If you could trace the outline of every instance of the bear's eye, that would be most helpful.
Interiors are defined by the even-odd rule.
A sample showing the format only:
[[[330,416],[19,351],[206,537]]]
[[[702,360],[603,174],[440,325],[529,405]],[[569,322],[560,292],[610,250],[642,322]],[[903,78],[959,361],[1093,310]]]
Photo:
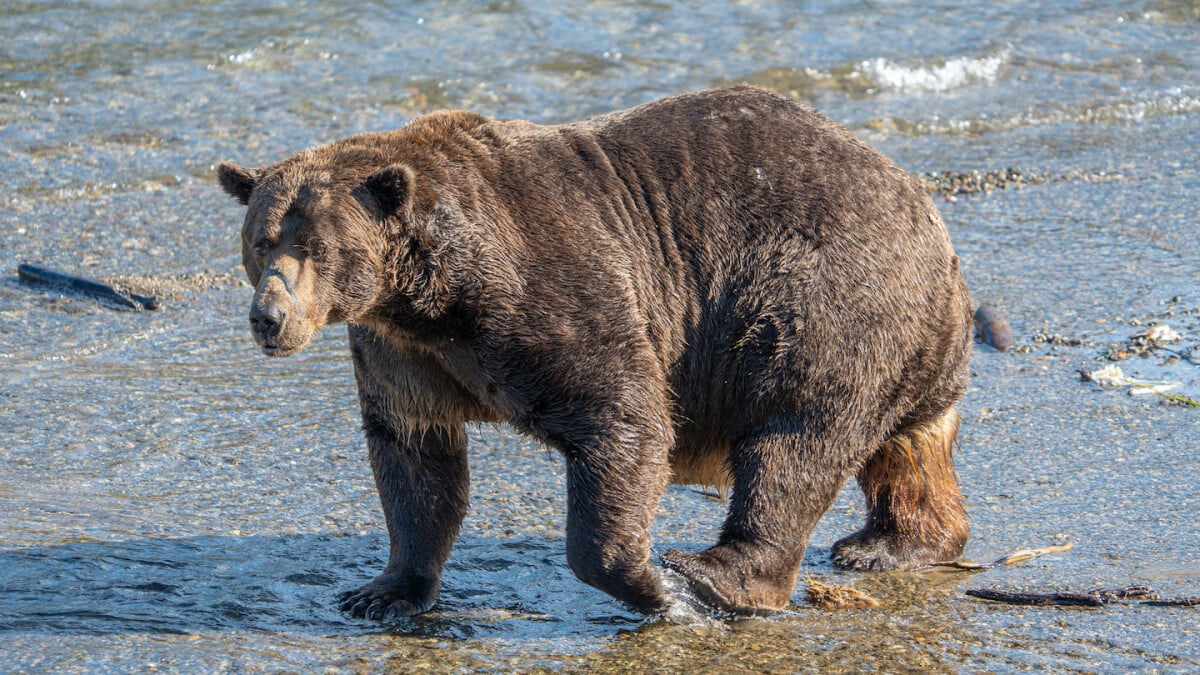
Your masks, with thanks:
[[[253,246],[253,251],[256,256],[261,259],[266,258],[269,252],[269,246],[264,240],[258,240]]]
[[[328,253],[328,247],[323,241],[315,241],[309,245],[308,250],[310,258],[315,261],[319,262],[325,259]]]

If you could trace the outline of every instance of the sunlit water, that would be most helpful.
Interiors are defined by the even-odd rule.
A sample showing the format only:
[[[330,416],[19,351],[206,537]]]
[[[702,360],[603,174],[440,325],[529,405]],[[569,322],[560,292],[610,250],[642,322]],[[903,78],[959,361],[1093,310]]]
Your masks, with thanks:
[[[1199,411],[1081,382],[1077,371],[1101,368],[1105,347],[1139,331],[1133,322],[1165,321],[1183,333],[1178,351],[1200,341],[1196,204],[1200,202],[1200,6],[1193,2],[995,2],[957,8],[929,2],[462,2],[271,3],[12,2],[0,9],[0,271],[0,455],[0,650],[6,670],[408,670],[660,669],[665,670],[1194,670],[1200,667],[1200,610],[1123,605],[1087,611],[993,605],[964,596],[966,588],[1050,591],[1149,584],[1168,596],[1200,596]],[[862,521],[862,503],[851,484],[812,536],[805,571],[880,597],[882,608],[836,612],[807,605],[800,583],[791,610],[769,619],[652,625],[574,579],[564,562],[562,461],[504,427],[472,430],[472,506],[433,613],[384,627],[336,612],[337,595],[372,578],[386,558],[386,537],[357,422],[357,403],[342,329],[329,328],[307,352],[287,360],[264,360],[246,335],[236,205],[216,189],[211,166],[228,157],[252,166],[349,133],[395,127],[425,111],[450,106],[543,122],[571,120],[685,90],[750,81],[804,98],[915,172],[1020,168],[1058,180],[940,204],[976,297],[1003,307],[1026,354],[976,349],[958,464],[974,526],[967,556],[983,560],[1026,547],[1074,542],[1073,551],[978,575],[837,573],[829,563],[828,546]],[[17,283],[13,272],[18,262],[37,262],[94,276],[153,274],[169,287],[161,313],[124,312]],[[687,487],[670,490],[655,531],[655,549],[703,547],[715,538],[724,506]],[[1196,397],[1198,367],[1159,355],[1120,363],[1134,377],[1176,380]],[[1081,347],[1034,344],[1039,332],[1081,338]]]

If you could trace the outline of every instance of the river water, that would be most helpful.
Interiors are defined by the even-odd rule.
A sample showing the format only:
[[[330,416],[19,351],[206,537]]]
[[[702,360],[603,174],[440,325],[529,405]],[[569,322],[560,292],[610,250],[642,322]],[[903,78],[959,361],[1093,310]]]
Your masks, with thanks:
[[[1200,410],[1080,380],[1149,323],[1167,322],[1181,337],[1166,347],[1186,357],[1200,340],[1200,254],[1196,234],[1200,180],[1200,2],[861,2],[491,1],[316,3],[95,0],[91,2],[8,2],[0,10],[0,651],[4,671],[527,671],[552,670],[771,671],[1194,671],[1200,668],[1200,610],[1125,603],[1086,609],[1015,607],[967,597],[969,588],[1043,592],[1150,585],[1163,597],[1200,596]],[[573,578],[564,562],[562,462],[552,453],[500,426],[472,429],[472,506],[433,613],[388,625],[349,619],[335,610],[338,594],[372,578],[387,557],[383,523],[366,460],[344,331],[330,328],[305,352],[288,360],[265,360],[249,340],[238,237],[242,211],[216,187],[213,165],[226,157],[253,166],[350,133],[395,127],[428,110],[459,106],[500,117],[562,122],[683,91],[746,80],[806,99],[914,172],[1022,170],[1026,184],[939,201],[974,294],[1007,312],[1020,348],[1007,353],[976,347],[958,464],[974,528],[966,557],[983,561],[1023,548],[1073,543],[1073,550],[982,573],[855,574],[835,571],[828,558],[831,543],[860,524],[864,507],[852,483],[812,536],[804,574],[867,592],[883,602],[880,608],[836,611],[810,605],[800,583],[791,609],[769,619],[652,626]],[[125,312],[16,281],[20,262],[36,262],[159,294],[161,312]],[[690,488],[671,488],[655,530],[655,549],[702,547],[715,538],[724,506]],[[1200,397],[1196,364],[1162,349],[1117,363],[1127,376],[1179,382],[1175,392]]]

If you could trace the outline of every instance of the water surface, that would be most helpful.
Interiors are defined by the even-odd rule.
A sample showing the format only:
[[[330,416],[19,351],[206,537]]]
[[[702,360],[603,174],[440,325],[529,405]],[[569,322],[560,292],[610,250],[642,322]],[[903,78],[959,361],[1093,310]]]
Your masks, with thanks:
[[[1200,256],[1195,231],[1200,182],[1200,9],[1195,2],[994,2],[966,7],[924,2],[482,2],[246,3],[13,2],[0,9],[0,271],[0,468],[0,652],[15,671],[480,670],[920,670],[1195,671],[1200,665],[1197,610],[1125,605],[1086,610],[1000,606],[966,597],[966,588],[1051,591],[1148,584],[1169,596],[1200,596],[1198,411],[1081,382],[1077,371],[1103,367],[1105,349],[1157,320],[1181,330],[1180,351],[1200,342]],[[853,483],[813,533],[804,572],[876,595],[882,608],[836,612],[809,606],[800,583],[791,609],[772,618],[686,626],[652,625],[572,578],[563,557],[563,468],[557,456],[500,426],[472,429],[472,505],[434,613],[388,625],[349,619],[335,610],[337,595],[372,578],[386,558],[386,539],[360,433],[352,373],[341,328],[328,328],[309,350],[288,360],[264,360],[248,338],[238,239],[241,210],[216,187],[212,166],[225,158],[253,166],[355,132],[393,128],[426,111],[449,106],[546,123],[570,120],[682,91],[742,80],[808,100],[914,172],[992,170],[1015,166],[1049,181],[940,203],[975,296],[1004,308],[1024,351],[1001,354],[978,346],[964,412],[959,468],[974,527],[966,556],[986,560],[1020,548],[1073,542],[1073,551],[978,575],[841,573],[829,563],[829,546],[864,518]],[[166,308],[156,313],[117,312],[84,298],[43,292],[14,280],[18,262],[38,262],[98,277],[149,275]],[[654,534],[656,550],[703,547],[715,538],[724,506],[689,488],[670,489]],[[1175,380],[1198,396],[1197,366],[1160,354],[1119,364],[1134,377]],[[1035,342],[1051,334],[1078,338],[1078,347]]]

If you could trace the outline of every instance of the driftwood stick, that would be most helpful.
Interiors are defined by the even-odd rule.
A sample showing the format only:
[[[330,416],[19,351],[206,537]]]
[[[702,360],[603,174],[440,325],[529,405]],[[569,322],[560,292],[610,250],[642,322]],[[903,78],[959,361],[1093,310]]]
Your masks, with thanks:
[[[1045,606],[1051,605],[1096,606],[1105,604],[1103,599],[1088,593],[1070,592],[1048,593],[1033,593],[1011,592],[992,589],[970,589],[964,592],[970,596],[1009,604]]]
[[[1048,554],[1066,551],[1073,548],[1073,544],[1069,542],[1064,544],[1034,549],[1022,549],[987,563],[975,563],[967,561],[949,561],[932,563],[924,567],[946,568],[973,572],[1021,563]]]
[[[1144,586],[1133,586],[1119,589],[1095,589],[1084,593],[1078,592],[1034,593],[1013,592],[991,589],[970,589],[966,591],[967,595],[1009,604],[1044,606],[1055,605],[1078,606],[1099,606],[1114,602],[1149,596],[1154,594],[1154,589]]]
[[[1153,606],[1172,607],[1195,607],[1200,606],[1200,597],[1182,597],[1178,598],[1162,598],[1150,600],[1145,600],[1138,604]]]
[[[65,274],[32,264],[20,264],[17,271],[20,278],[32,282],[64,288],[89,295],[126,307],[138,310],[144,309],[155,310],[160,309],[161,305],[156,298],[121,292],[108,284],[82,277]]]
[[[1088,593],[1099,596],[1107,602],[1131,600],[1131,599],[1144,598],[1155,595],[1155,590],[1147,586],[1136,585],[1119,589],[1094,589]]]

